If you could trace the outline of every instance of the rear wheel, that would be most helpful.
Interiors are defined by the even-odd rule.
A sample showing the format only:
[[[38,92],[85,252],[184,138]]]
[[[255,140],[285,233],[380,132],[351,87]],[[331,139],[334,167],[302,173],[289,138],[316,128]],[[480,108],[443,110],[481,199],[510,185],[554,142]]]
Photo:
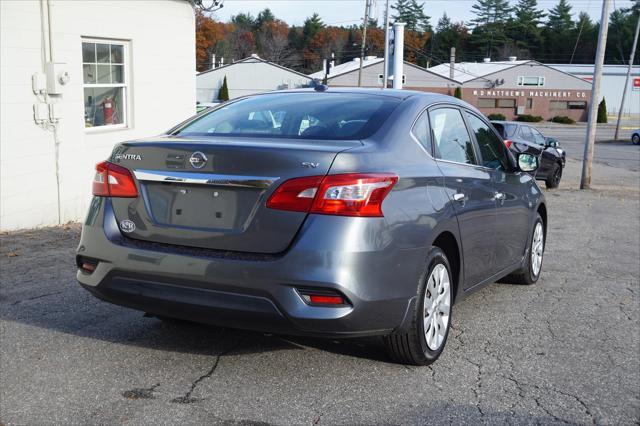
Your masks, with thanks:
[[[425,278],[418,288],[418,301],[413,309],[411,326],[407,333],[393,334],[385,337],[385,345],[390,355],[395,361],[403,364],[422,365],[428,365],[434,362],[441,354],[445,345],[450,327],[454,286],[450,265],[444,252],[435,246],[430,252],[427,262],[428,266]]]
[[[562,175],[562,167],[560,163],[555,163],[548,177],[545,181],[546,188],[557,188],[560,183]]]
[[[635,146],[636,145],[640,144],[640,135],[636,134],[635,133],[632,137],[632,142]]]
[[[514,284],[523,284],[527,285],[534,284],[539,278],[541,270],[545,245],[545,238],[544,227],[540,214],[537,215],[530,240],[530,244],[526,259],[525,264],[521,269],[501,279],[500,282]]]

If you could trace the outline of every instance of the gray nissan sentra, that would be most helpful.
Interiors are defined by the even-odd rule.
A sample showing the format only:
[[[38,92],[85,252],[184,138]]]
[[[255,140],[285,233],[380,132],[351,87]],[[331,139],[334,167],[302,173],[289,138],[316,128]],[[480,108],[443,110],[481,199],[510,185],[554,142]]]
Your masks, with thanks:
[[[452,305],[470,292],[501,279],[514,283],[533,284],[540,276],[547,225],[545,198],[529,173],[537,168],[537,157],[524,153],[515,158],[482,114],[466,103],[445,95],[396,90],[319,88],[270,93],[238,99],[204,111],[161,136],[117,144],[108,160],[96,166],[92,201],[77,252],[78,281],[100,299],[146,312],[161,319],[174,318],[258,331],[336,338],[381,335],[392,357],[401,363],[425,365],[436,360],[444,348],[451,323]]]

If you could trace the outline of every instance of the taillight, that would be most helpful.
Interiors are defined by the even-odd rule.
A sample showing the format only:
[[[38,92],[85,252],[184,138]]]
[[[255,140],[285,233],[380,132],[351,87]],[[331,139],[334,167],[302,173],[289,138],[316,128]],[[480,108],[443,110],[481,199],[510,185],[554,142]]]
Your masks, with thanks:
[[[133,177],[128,169],[109,162],[101,162],[96,165],[96,172],[93,183],[92,191],[94,196],[113,197],[119,197],[134,198],[138,196],[138,192]]]
[[[305,212],[334,215],[368,217],[383,217],[381,206],[383,201],[399,178],[395,175],[391,174],[357,173],[343,174],[297,178],[286,181],[274,192],[267,202],[267,207],[274,209]]]
[[[511,144],[512,146],[512,141],[507,139],[505,141],[504,139],[504,143],[508,149],[509,147],[510,149]]]

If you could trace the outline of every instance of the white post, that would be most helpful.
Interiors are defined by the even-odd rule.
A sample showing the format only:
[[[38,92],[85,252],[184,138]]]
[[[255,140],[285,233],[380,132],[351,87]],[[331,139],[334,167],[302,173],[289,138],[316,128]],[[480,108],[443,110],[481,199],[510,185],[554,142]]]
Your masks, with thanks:
[[[594,145],[597,127],[597,114],[600,95],[600,88],[607,36],[608,28],[610,4],[612,0],[603,0],[603,3],[596,56],[594,75],[592,83],[592,89],[591,102],[589,108],[589,115],[586,139],[585,141],[583,165],[582,169],[580,189],[589,189],[591,181],[593,154]]]
[[[454,79],[455,56],[456,49],[454,48],[456,47],[451,47],[450,52],[450,71],[449,73],[450,79]]]
[[[394,57],[393,72],[394,76],[393,81],[393,89],[402,89],[403,63],[404,39],[404,29],[405,23],[394,23],[393,27],[394,31]]]
[[[386,0],[385,13],[384,29],[385,39],[384,51],[383,72],[383,84],[382,88],[385,89],[387,88],[388,79],[389,77],[388,73],[389,51],[389,0]]]

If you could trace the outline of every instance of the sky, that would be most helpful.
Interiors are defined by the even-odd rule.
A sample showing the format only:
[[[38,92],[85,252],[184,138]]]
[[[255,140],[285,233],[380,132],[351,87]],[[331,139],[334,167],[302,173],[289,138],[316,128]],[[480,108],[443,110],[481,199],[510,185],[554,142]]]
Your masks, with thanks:
[[[290,25],[301,25],[305,19],[316,11],[327,25],[348,26],[361,22],[364,12],[365,0],[274,0],[266,1],[244,0],[223,0],[224,7],[213,15],[223,21],[227,21],[230,17],[241,12],[249,12],[255,16],[266,7],[270,8],[276,17],[285,21]],[[424,0],[425,11],[431,18],[431,23],[434,27],[444,12],[455,22],[463,21],[468,22],[473,16],[471,9],[476,0]],[[599,21],[601,12],[602,0],[569,0],[573,7],[574,18],[581,11],[586,11],[594,21]],[[385,0],[376,0],[372,16],[382,22],[384,15]],[[556,5],[559,0],[538,0],[539,7],[543,9],[549,9]],[[614,8],[624,8],[632,6],[631,0],[614,0]],[[204,5],[210,5],[213,0],[203,0]],[[515,4],[516,0],[511,0],[510,4]]]

